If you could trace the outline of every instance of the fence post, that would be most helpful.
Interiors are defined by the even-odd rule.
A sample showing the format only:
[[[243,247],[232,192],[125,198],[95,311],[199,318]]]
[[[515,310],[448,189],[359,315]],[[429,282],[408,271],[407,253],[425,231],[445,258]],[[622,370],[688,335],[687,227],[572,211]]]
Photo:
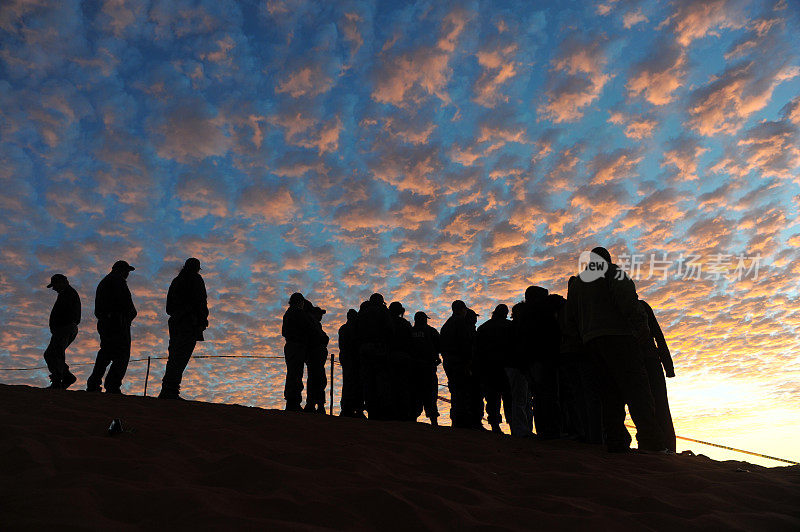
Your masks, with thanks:
[[[144,385],[144,389],[143,396],[147,397],[147,388],[149,377],[150,370],[151,358],[152,357],[148,356],[147,361],[146,375]]]
[[[330,379],[330,408],[329,415],[333,415],[334,403],[334,369],[335,355],[332,351],[331,354]]]

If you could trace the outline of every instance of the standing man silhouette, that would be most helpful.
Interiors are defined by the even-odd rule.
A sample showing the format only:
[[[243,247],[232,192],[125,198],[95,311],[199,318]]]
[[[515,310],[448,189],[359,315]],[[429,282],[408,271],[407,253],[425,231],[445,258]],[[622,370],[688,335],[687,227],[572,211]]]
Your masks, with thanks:
[[[110,273],[102,279],[97,288],[95,302],[95,315],[98,320],[97,328],[100,336],[100,346],[93,371],[87,382],[87,391],[97,392],[101,390],[100,385],[107,368],[111,365],[105,378],[104,387],[107,393],[121,393],[121,386],[130,357],[131,343],[130,327],[137,314],[126,280],[130,272],[136,269],[123,260],[115,262]]]
[[[66,389],[76,381],[76,377],[70,372],[65,360],[65,352],[67,348],[76,338],[81,317],[81,303],[78,293],[69,283],[67,277],[62,274],[54,274],[46,288],[52,288],[58,295],[50,314],[49,327],[52,337],[44,353],[44,358],[50,371],[51,389]]]
[[[190,258],[185,261],[183,268],[171,283],[167,294],[166,311],[170,317],[168,321],[169,333],[168,357],[159,398],[166,399],[180,399],[180,386],[183,373],[190,359],[197,341],[204,341],[203,331],[208,327],[208,316],[207,295],[204,282],[200,274],[201,266],[198,258]]]
[[[315,335],[316,329],[309,314],[304,309],[306,301],[301,293],[295,292],[289,297],[289,306],[283,317],[281,334],[285,339],[284,353],[286,366],[286,375],[284,393],[286,404],[285,411],[302,411],[301,406],[303,386],[302,379],[307,355],[308,345]]]

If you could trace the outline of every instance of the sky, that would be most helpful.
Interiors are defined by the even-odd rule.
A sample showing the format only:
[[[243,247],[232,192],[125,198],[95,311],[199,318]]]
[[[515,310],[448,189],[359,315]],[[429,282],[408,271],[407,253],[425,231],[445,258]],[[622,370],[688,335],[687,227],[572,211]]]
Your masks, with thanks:
[[[668,381],[677,434],[800,461],[800,311],[797,276],[800,271],[800,5],[795,0],[559,1],[372,2],[368,1],[69,1],[9,0],[0,7],[0,367],[37,367],[49,339],[46,321],[56,294],[44,287],[53,273],[65,273],[83,298],[81,334],[67,353],[71,364],[91,364],[99,344],[92,312],[95,286],[118,258],[136,266],[128,281],[140,314],[133,326],[133,359],[166,355],[165,290],[188,256],[200,258],[209,295],[210,327],[196,355],[282,356],[280,325],[289,294],[298,290],[327,311],[324,322],[334,353],[346,311],[377,291],[404,304],[409,316],[423,309],[440,328],[454,299],[463,299],[486,320],[497,303],[514,304],[532,283],[566,296],[566,278],[577,273],[579,253],[603,244],[636,281],[638,294],[653,306],[673,353],[677,377]],[[195,359],[184,374],[184,397],[280,408],[284,373],[281,359]],[[46,371],[0,371],[0,383],[47,385]],[[145,365],[132,361],[123,391],[141,394]],[[164,361],[154,361],[149,386],[157,391]],[[74,366],[82,387],[91,366]]]

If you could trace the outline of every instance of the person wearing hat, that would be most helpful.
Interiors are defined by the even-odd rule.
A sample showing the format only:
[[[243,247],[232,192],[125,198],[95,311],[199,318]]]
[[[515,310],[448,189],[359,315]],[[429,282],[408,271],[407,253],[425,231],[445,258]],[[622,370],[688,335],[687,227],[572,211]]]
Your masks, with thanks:
[[[101,383],[105,374],[104,389],[108,393],[121,393],[121,387],[130,357],[131,345],[130,327],[137,314],[127,282],[129,273],[136,269],[124,260],[118,260],[112,267],[111,271],[98,284],[95,301],[95,315],[98,321],[97,327],[100,338],[100,347],[93,370],[87,382],[87,391],[96,392],[101,391]]]
[[[206,287],[200,274],[201,266],[198,258],[188,258],[177,276],[173,279],[168,290],[166,305],[166,311],[169,316],[168,325],[169,333],[168,358],[160,392],[158,397],[164,399],[179,399],[181,381],[183,373],[190,359],[197,341],[204,341],[203,331],[208,327],[208,312]]]
[[[411,334],[411,355],[414,363],[412,380],[414,388],[415,408],[415,419],[421,415],[423,410],[433,426],[438,425],[439,414],[437,405],[438,389],[437,366],[441,364],[440,353],[440,339],[438,331],[428,324],[429,317],[425,312],[421,311],[414,314],[414,323]]]
[[[477,328],[476,337],[476,366],[481,388],[481,393],[485,400],[485,407],[488,421],[493,432],[500,433],[501,413],[501,401],[504,408],[506,422],[511,424],[511,389],[505,370],[507,358],[511,355],[512,323],[507,318],[509,310],[506,304],[499,304],[493,312],[491,318]]]
[[[69,283],[67,277],[62,274],[56,274],[51,277],[50,283],[46,287],[56,291],[58,295],[50,314],[49,321],[49,327],[51,334],[51,339],[44,353],[44,358],[50,371],[51,389],[66,389],[76,381],[76,377],[70,371],[65,359],[65,352],[68,347],[76,338],[81,317],[81,305],[80,298],[77,292]]]
[[[284,354],[286,369],[284,396],[286,402],[285,411],[301,411],[303,385],[302,381],[304,366],[307,354],[307,344],[315,333],[315,328],[311,317],[304,309],[306,301],[302,293],[296,292],[290,295],[288,303],[289,305],[283,317],[281,333],[285,339]]]

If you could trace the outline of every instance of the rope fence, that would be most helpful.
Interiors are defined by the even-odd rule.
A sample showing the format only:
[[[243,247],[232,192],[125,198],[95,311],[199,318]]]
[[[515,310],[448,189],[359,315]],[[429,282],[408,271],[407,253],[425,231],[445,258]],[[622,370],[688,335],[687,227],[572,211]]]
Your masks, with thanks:
[[[677,435],[676,438],[687,441],[762,458],[793,465],[800,465],[800,462],[785,459],[751,451],[744,450],[729,446]],[[284,356],[250,355],[192,355],[192,359],[263,359],[284,360]],[[337,360],[334,353],[330,353],[331,366],[330,371],[330,404],[329,415],[333,415],[334,397],[334,365],[341,366],[341,362]],[[147,396],[147,387],[149,379],[151,360],[166,360],[168,356],[149,356],[145,358],[130,359],[128,363],[141,362],[147,362],[146,375],[144,385],[143,396]],[[11,371],[31,371],[49,369],[45,366],[0,368],[0,372]],[[72,363],[70,367],[94,365],[94,362]],[[437,399],[447,403],[451,403],[450,399],[437,394]],[[437,383],[439,388],[447,388],[447,383]],[[636,429],[631,425],[625,425],[629,428]]]

